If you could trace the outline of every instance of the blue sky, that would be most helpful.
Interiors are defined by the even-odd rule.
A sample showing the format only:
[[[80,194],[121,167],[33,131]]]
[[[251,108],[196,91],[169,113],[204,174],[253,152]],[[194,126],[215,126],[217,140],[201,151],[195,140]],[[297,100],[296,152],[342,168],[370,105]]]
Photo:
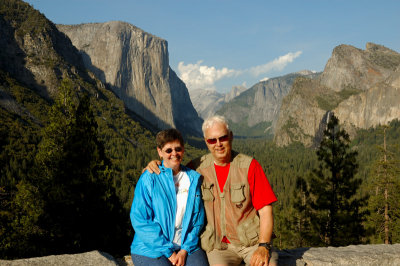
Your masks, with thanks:
[[[228,91],[234,85],[243,85],[250,87],[262,79],[275,77],[306,69],[317,71],[322,71],[333,50],[337,45],[348,44],[364,50],[367,42],[374,42],[400,52],[400,1],[353,0],[294,0],[290,1],[250,0],[74,0],[27,0],[32,5],[56,24],[75,24],[116,20],[127,22],[168,41],[170,66],[184,81],[189,89],[215,89],[222,92]]]

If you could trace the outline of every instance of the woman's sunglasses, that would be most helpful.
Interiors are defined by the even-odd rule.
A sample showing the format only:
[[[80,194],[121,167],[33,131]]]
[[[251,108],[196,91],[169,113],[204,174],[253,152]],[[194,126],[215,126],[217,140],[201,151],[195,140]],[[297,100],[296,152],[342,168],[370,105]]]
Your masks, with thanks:
[[[206,140],[208,144],[216,144],[218,139],[220,143],[221,142],[224,142],[229,140],[229,135],[225,135],[218,138],[216,138],[208,139]]]
[[[175,150],[175,152],[179,152],[183,151],[183,148],[181,147],[175,147],[174,149],[170,148],[166,149],[164,152],[168,154],[172,153],[173,150]]]

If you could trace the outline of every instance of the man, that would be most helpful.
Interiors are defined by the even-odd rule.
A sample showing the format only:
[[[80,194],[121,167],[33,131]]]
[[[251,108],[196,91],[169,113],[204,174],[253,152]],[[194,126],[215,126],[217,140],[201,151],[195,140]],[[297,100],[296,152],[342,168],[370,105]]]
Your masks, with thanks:
[[[238,153],[232,150],[233,133],[229,130],[229,126],[224,118],[220,116],[214,116],[204,121],[202,128],[205,141],[210,153],[191,161],[188,166],[202,174],[203,178],[202,191],[207,220],[206,227],[201,237],[201,246],[206,251],[210,265],[218,266],[227,265],[239,265],[243,259],[247,265],[277,265],[277,253],[272,251],[273,212],[271,204],[277,200],[259,163],[254,159],[246,155]],[[158,172],[158,167],[148,166],[153,171]]]

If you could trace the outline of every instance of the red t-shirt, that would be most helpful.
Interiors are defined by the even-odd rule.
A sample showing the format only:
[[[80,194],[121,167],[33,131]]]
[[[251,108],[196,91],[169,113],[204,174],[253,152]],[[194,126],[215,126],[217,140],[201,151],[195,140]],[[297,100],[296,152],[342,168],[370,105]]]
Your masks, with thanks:
[[[252,202],[255,209],[258,210],[265,206],[277,201],[277,199],[263,170],[260,164],[254,159],[253,159],[250,165],[248,173],[248,181],[250,189],[250,193],[252,198]],[[230,164],[223,166],[219,166],[214,164],[217,176],[218,183],[221,191],[222,192],[227,179],[230,167]]]
[[[258,210],[265,206],[277,201],[277,199],[262,168],[260,164],[254,159],[253,159],[250,165],[248,173],[248,181],[250,189],[250,194],[252,198],[252,203],[255,209]],[[219,187],[222,192],[228,176],[230,167],[230,163],[225,166],[221,166],[214,164],[216,172]],[[225,235],[221,242],[230,243],[230,242]]]

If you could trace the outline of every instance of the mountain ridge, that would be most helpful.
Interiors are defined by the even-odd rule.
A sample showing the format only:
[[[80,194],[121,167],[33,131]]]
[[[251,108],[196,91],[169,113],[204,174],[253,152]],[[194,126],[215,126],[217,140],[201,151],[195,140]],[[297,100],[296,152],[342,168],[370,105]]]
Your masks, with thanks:
[[[305,83],[299,82],[294,84],[292,89],[283,102],[273,140],[280,146],[285,146],[294,141],[299,141],[308,146],[318,145],[322,132],[325,127],[327,115],[331,112],[337,114],[339,119],[351,136],[355,136],[357,128],[366,128],[375,126],[383,123],[387,124],[392,119],[399,118],[399,108],[398,103],[400,99],[397,92],[398,84],[398,71],[400,64],[400,54],[383,46],[367,42],[365,51],[349,45],[339,45],[332,51],[332,56],[328,61],[322,74],[310,85],[314,91],[307,90]],[[383,93],[376,88],[380,84],[385,84],[386,92],[391,94],[390,100]],[[366,98],[370,98],[370,107],[366,102]],[[378,116],[373,113],[380,109]],[[375,104],[379,104],[374,108],[369,108]],[[387,83],[392,80],[392,84]],[[296,120],[296,124],[291,123]]]

